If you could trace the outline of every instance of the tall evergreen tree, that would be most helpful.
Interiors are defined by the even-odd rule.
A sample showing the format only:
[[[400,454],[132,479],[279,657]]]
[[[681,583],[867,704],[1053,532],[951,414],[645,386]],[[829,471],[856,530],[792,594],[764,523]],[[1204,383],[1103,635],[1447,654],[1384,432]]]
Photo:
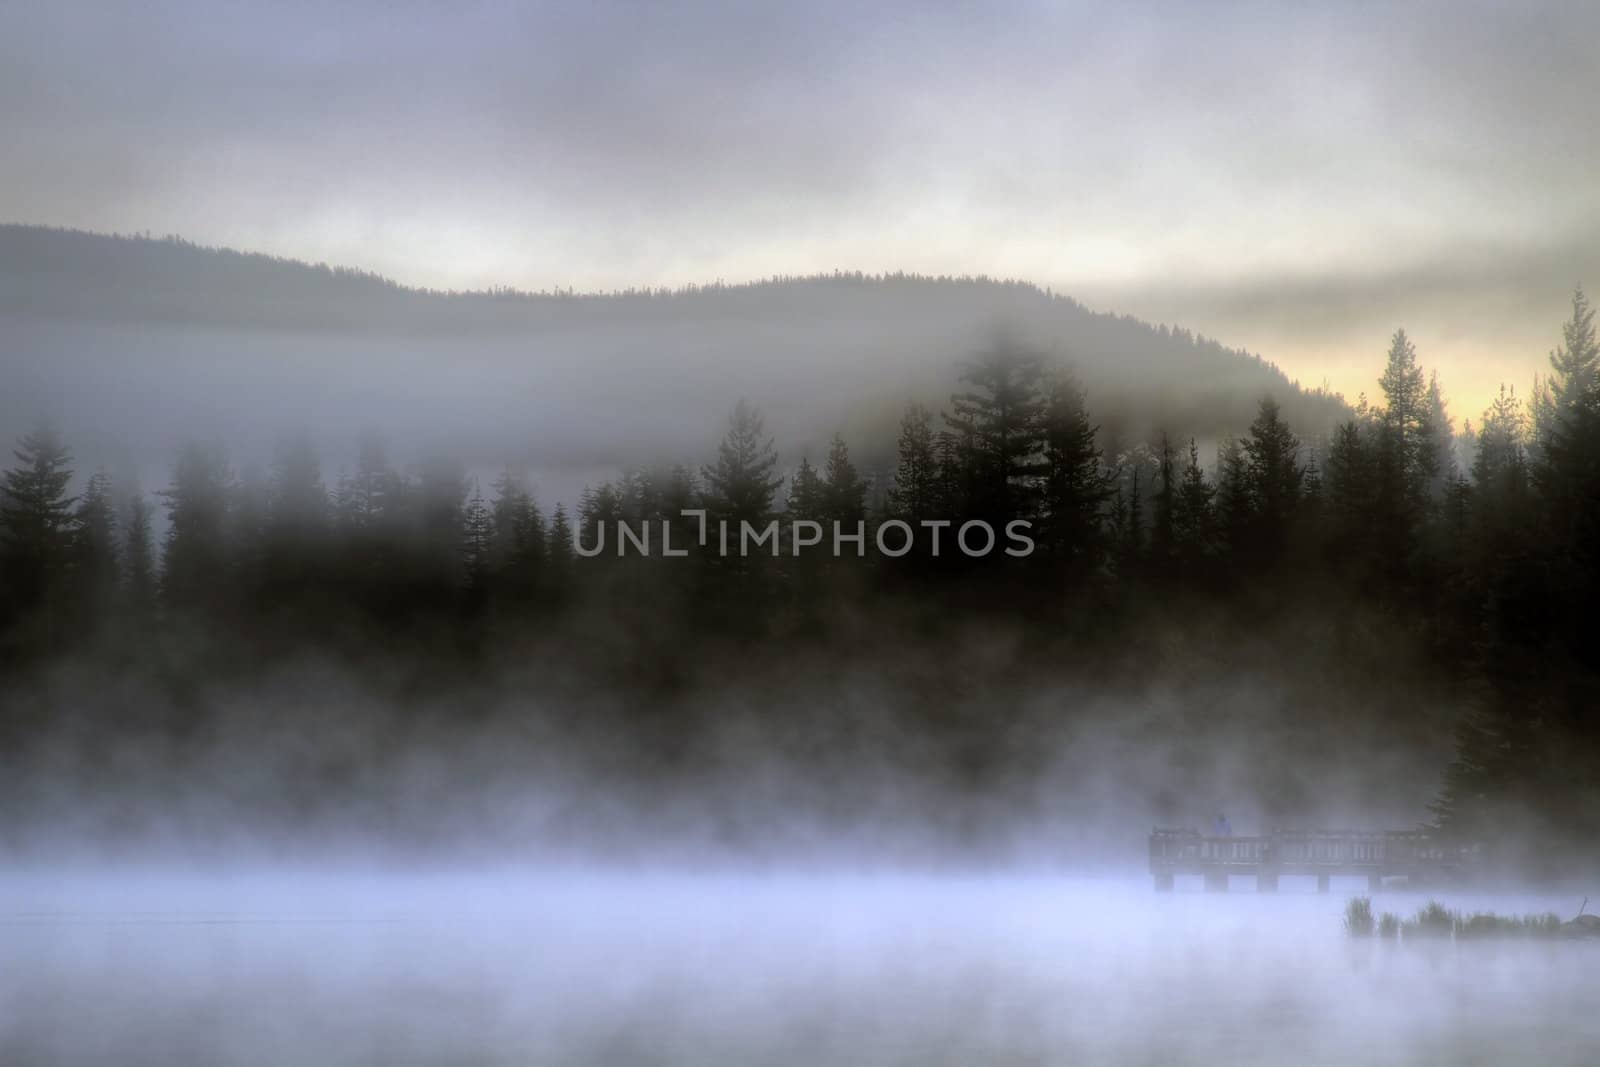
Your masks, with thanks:
[[[953,518],[969,516],[976,494],[977,473],[975,469],[976,450],[970,432],[947,430],[940,430],[935,436],[935,449],[937,468],[935,491],[937,517]]]
[[[577,529],[581,544],[587,552],[601,543],[602,536],[610,553],[615,553],[616,523],[623,518],[622,496],[610,482],[604,482],[597,488],[586,487],[580,499],[579,515]]]
[[[1095,565],[1102,543],[1103,510],[1112,493],[1110,479],[1102,468],[1102,453],[1096,442],[1097,428],[1090,420],[1084,393],[1070,374],[1063,371],[1052,377],[1039,421],[1042,434],[1042,545],[1063,565],[1082,570]]]
[[[1175,550],[1175,517],[1179,488],[1175,453],[1167,434],[1163,430],[1160,443],[1151,530],[1151,553],[1155,560],[1163,564],[1171,560]]]
[[[865,518],[867,485],[859,475],[849,456],[848,448],[841,435],[836,433],[831,441],[824,474],[824,500],[827,517],[848,528]]]
[[[275,453],[266,490],[263,556],[263,586],[271,599],[292,599],[318,588],[324,575],[321,555],[327,546],[330,529],[330,500],[321,475],[320,461],[309,438],[301,433],[280,443]]]
[[[1118,569],[1125,573],[1132,571],[1137,567],[1143,555],[1144,545],[1144,523],[1142,494],[1140,480],[1141,472],[1139,466],[1134,466],[1131,473],[1130,485],[1126,498],[1126,510],[1118,509],[1116,539]],[[1119,501],[1123,498],[1120,485],[1116,494]]]
[[[548,557],[546,569],[548,574],[547,586],[559,595],[570,589],[574,576],[573,568],[575,559],[574,538],[572,527],[563,503],[558,501],[551,520]]]
[[[762,416],[756,408],[741,398],[730,416],[728,429],[718,449],[717,461],[703,469],[708,509],[713,519],[726,519],[734,531],[742,520],[756,525],[763,522],[772,514],[774,496],[784,479],[773,473],[778,461],[774,443],[766,433]]]
[[[1187,458],[1173,509],[1173,535],[1179,557],[1187,564],[1194,565],[1211,556],[1215,548],[1214,526],[1212,512],[1212,500],[1215,490],[1207,481],[1200,463],[1199,452],[1195,438],[1190,439]]]
[[[386,526],[392,527],[397,524],[404,504],[405,490],[404,480],[389,460],[386,442],[381,435],[369,432],[362,435],[358,443],[358,456],[355,473],[340,486],[337,507],[341,525],[350,531],[376,531]]]
[[[488,569],[497,576],[505,593],[514,602],[527,602],[535,596],[543,576],[548,548],[546,522],[521,474],[507,467],[493,486],[494,500],[489,515],[490,556]]]
[[[233,486],[232,476],[220,447],[192,444],[182,447],[170,487],[158,493],[168,513],[168,527],[163,548],[162,595],[171,606],[187,609],[216,609],[226,604],[232,594],[227,539],[230,492]]]
[[[434,456],[422,464],[412,493],[414,552],[409,562],[411,591],[419,598],[418,608],[451,603],[461,583],[461,561],[464,557],[466,532],[465,519],[470,483],[461,464],[445,456]]]
[[[1373,524],[1376,520],[1377,460],[1369,432],[1353,418],[1342,423],[1336,428],[1324,465],[1322,492],[1322,515],[1324,536],[1332,563],[1342,571],[1359,572],[1369,567],[1374,553]]]
[[[963,368],[960,381],[969,388],[952,395],[950,411],[943,416],[961,444],[974,477],[967,515],[1001,525],[1013,518],[1032,518],[1037,509],[1041,477],[1045,472],[1041,418],[1046,402],[1041,390],[1045,373],[1041,356],[1009,337],[999,334],[985,351]]]
[[[792,520],[824,521],[827,517],[826,485],[804,455],[791,481],[786,506],[787,513]]]
[[[926,407],[912,402],[902,416],[897,443],[897,464],[892,485],[888,493],[888,508],[892,516],[913,522],[938,517],[940,509],[939,466],[931,414]]]
[[[1527,479],[1525,440],[1525,419],[1514,391],[1502,385],[1496,398],[1484,412],[1476,438],[1476,447],[1471,470],[1473,486],[1485,501],[1485,506],[1503,512],[1508,505],[1524,503]]]
[[[1246,460],[1246,483],[1258,549],[1269,554],[1280,552],[1286,543],[1301,503],[1306,469],[1300,458],[1301,442],[1282,418],[1277,402],[1268,396],[1259,402],[1258,413],[1242,445]]]
[[[1431,499],[1440,500],[1448,487],[1455,483],[1460,473],[1456,460],[1455,447],[1456,443],[1453,424],[1437,373],[1430,373],[1426,397],[1428,441],[1423,450],[1431,455],[1432,469],[1426,492]]]
[[[1600,345],[1597,341],[1593,309],[1581,289],[1573,295],[1571,317],[1563,326],[1563,342],[1550,355],[1548,410],[1534,412],[1540,435],[1540,457],[1534,472],[1551,519],[1551,532],[1576,565],[1588,570],[1596,565],[1596,540],[1600,538]]]
[[[1253,498],[1245,453],[1234,438],[1226,437],[1219,446],[1214,498],[1215,528],[1220,543],[1236,562],[1244,562],[1250,550],[1249,537],[1255,514]]]
[[[1389,552],[1398,556],[1410,551],[1429,506],[1429,491],[1439,467],[1438,443],[1425,375],[1417,359],[1416,349],[1402,328],[1394,334],[1380,382],[1386,405],[1380,414],[1382,429],[1379,439],[1378,491],[1381,520],[1388,528]]]
[[[137,618],[147,614],[153,605],[157,587],[149,503],[142,494],[134,493],[127,500],[121,540],[121,565],[125,595],[130,612]]]
[[[41,429],[23,436],[13,454],[18,465],[6,471],[0,484],[0,595],[8,601],[13,616],[48,607],[50,598],[61,589],[70,561],[70,538],[74,497],[66,493],[73,475],[70,451],[51,429]]]
[[[73,516],[72,545],[72,582],[84,610],[91,613],[103,611],[112,603],[119,583],[118,566],[117,521],[109,475],[103,470],[98,470],[87,480]]]
[[[487,594],[492,573],[494,545],[491,513],[477,480],[473,479],[471,493],[462,511],[462,571],[470,605],[477,606]]]

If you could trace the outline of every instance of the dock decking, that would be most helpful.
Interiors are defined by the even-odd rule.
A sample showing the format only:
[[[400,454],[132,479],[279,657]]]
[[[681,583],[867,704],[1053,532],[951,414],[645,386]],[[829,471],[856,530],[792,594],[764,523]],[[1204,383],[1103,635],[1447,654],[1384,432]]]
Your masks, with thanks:
[[[1261,836],[1204,836],[1195,830],[1155,828],[1149,837],[1149,861],[1156,891],[1172,891],[1177,875],[1201,875],[1208,891],[1226,892],[1229,875],[1256,875],[1258,892],[1276,892],[1280,875],[1316,876],[1319,893],[1328,891],[1331,876],[1367,876],[1370,890],[1377,891],[1387,878],[1405,878],[1409,881],[1440,880],[1460,877],[1472,858],[1470,849],[1444,845],[1421,831],[1276,831]]]

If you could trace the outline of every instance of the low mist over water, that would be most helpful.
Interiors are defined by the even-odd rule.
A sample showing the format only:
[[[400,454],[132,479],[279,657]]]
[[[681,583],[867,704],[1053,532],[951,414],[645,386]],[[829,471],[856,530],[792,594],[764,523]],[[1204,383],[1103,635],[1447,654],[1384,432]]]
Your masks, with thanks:
[[[499,871],[432,873],[238,872],[234,873],[9,871],[0,883],[0,1060],[8,1064],[205,1065],[364,1064],[1109,1064],[1588,1064],[1600,1042],[1600,990],[1591,979],[1600,943],[1393,944],[1349,941],[1340,925],[1345,898],[1365,884],[1337,879],[1328,896],[1286,878],[1279,894],[1202,894],[1196,885],[1158,896],[1142,881],[1001,875],[678,874]],[[1447,895],[1451,906],[1574,913],[1579,901],[1556,897]],[[1380,894],[1375,905],[1410,912],[1422,895]]]
[[[0,1067],[1319,1067],[1600,1065],[1600,333],[1591,294],[1600,283],[1599,3],[868,3],[285,3],[250,0],[0,2]]]

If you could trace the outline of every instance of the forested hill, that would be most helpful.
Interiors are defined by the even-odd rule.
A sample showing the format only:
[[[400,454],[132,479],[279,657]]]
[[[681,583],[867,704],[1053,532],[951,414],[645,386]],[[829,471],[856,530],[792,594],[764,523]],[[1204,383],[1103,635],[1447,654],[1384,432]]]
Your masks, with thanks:
[[[842,403],[862,431],[882,412],[897,411],[909,390],[937,402],[954,382],[955,368],[998,326],[1021,331],[1072,362],[1102,423],[1133,438],[1159,430],[1206,439],[1247,427],[1261,395],[1272,394],[1307,440],[1319,440],[1346,412],[1339,398],[1300,389],[1270,362],[1185,331],[1100,312],[1027,283],[989,279],[841,273],[752,283],[610,293],[444,292],[407,288],[374,274],[165,239],[109,236],[32,226],[0,225],[0,314],[47,321],[174,328],[200,327],[267,337],[285,333],[320,336],[331,349],[350,343],[393,348],[471,343],[475,351],[514,349],[519,366],[489,379],[514,388],[547,368],[553,381],[602,378],[612,403],[709,393],[708,419],[720,419],[731,389],[765,399],[777,425],[806,445],[829,428],[785,418],[780,403],[825,406],[835,419]]]

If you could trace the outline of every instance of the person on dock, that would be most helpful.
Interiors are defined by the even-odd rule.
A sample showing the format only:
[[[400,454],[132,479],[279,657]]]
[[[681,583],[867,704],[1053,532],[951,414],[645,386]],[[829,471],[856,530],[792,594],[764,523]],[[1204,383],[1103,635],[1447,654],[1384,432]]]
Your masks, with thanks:
[[[1231,824],[1225,815],[1219,812],[1214,819],[1213,832],[1213,836],[1218,837],[1232,837],[1232,831]]]

